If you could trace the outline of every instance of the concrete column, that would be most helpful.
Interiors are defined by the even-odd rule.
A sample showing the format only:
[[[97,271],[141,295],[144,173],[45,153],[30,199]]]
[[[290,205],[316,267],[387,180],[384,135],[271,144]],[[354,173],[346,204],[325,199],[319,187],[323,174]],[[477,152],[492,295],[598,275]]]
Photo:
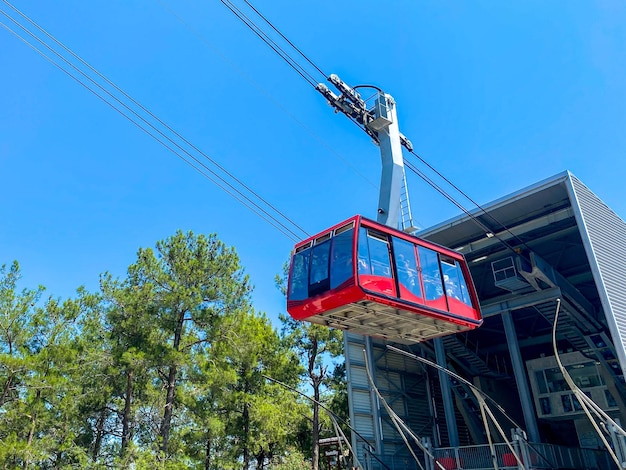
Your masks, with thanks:
[[[459,442],[458,430],[456,422],[454,406],[452,398],[449,375],[442,371],[438,371],[439,378],[441,386],[445,418],[451,448],[452,447],[459,447]],[[443,368],[447,368],[447,364],[444,346],[442,338],[435,338],[433,342],[435,349],[436,363]]]
[[[510,311],[503,311],[501,314],[514,374],[521,403],[528,438],[530,442],[539,443],[540,437],[532,397],[529,388],[528,381],[520,351],[514,323],[512,319]]]

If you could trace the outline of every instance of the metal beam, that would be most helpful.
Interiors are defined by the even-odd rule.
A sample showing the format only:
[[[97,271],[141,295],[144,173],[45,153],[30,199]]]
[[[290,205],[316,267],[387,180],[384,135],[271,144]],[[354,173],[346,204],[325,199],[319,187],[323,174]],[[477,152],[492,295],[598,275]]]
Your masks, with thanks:
[[[499,244],[504,240],[512,239],[514,236],[518,237],[528,232],[545,226],[551,224],[574,217],[574,213],[572,207],[568,207],[529,221],[509,228],[508,229],[491,235],[455,248],[454,249],[466,255],[486,248],[495,244]]]
[[[528,385],[528,381],[525,373],[524,364],[517,339],[517,335],[512,317],[510,312],[506,311],[501,314],[503,321],[506,338],[509,348],[509,352],[516,382],[527,432],[531,442],[537,443],[541,442],[532,399]]]
[[[557,286],[552,288],[536,292],[517,296],[481,305],[481,311],[484,318],[500,314],[507,311],[511,311],[532,306],[550,301],[562,297],[561,289]]]
[[[446,425],[448,431],[449,441],[449,445],[452,447],[458,447],[460,442],[457,428],[449,377],[449,375],[440,370],[438,372],[442,395]],[[435,351],[436,361],[439,366],[447,369],[447,363],[445,350],[442,338],[438,337],[433,340]]]

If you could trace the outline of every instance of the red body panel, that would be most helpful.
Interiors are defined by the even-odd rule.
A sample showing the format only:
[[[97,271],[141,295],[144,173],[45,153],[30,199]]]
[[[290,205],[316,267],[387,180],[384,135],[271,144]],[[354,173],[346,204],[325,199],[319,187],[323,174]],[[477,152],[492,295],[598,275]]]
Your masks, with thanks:
[[[315,315],[357,302],[364,299],[364,293],[360,287],[353,285],[350,287],[335,291],[337,292],[330,291],[303,302],[298,302],[288,301],[288,312],[295,320],[304,320],[309,317]]]
[[[400,298],[406,301],[419,304],[423,304],[425,300],[421,297],[419,297],[414,294],[407,288],[402,284],[398,284],[400,285]]]
[[[361,274],[359,277],[359,285],[365,290],[372,292],[379,293],[385,296],[392,297],[396,297],[396,289],[394,280],[390,278],[372,275],[365,275]]]

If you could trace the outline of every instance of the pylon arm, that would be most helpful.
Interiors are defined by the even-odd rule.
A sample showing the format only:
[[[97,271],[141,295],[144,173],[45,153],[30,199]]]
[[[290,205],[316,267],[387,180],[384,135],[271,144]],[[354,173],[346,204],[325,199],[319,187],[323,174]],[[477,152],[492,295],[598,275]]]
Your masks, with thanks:
[[[349,100],[345,94],[339,96],[334,93],[324,84],[321,83],[316,86],[316,90],[318,91],[326,98],[329,105],[335,108],[336,112],[341,112],[353,119],[358,123],[364,126],[363,128],[366,132],[378,146],[379,143],[378,133],[372,130],[367,127],[367,124],[373,120],[373,118],[367,109],[359,107]]]
[[[345,114],[358,120],[362,123],[362,110],[358,109],[355,105],[350,102],[345,100],[342,96],[338,96],[331,91],[326,85],[320,83],[315,88],[327,99],[329,104]]]
[[[331,74],[328,79],[341,93],[351,101],[359,108],[365,110],[366,106],[365,102],[357,92],[351,87],[344,82],[335,74]]]

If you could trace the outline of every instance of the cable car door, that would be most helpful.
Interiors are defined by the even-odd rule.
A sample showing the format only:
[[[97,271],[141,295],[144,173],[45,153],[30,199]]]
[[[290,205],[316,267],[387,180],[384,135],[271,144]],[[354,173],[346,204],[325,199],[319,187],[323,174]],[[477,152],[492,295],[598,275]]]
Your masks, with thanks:
[[[362,226],[359,231],[358,248],[358,254],[357,259],[358,265],[359,283],[362,288],[368,291],[390,297],[396,297],[397,295],[391,262],[389,237],[385,234]]]

